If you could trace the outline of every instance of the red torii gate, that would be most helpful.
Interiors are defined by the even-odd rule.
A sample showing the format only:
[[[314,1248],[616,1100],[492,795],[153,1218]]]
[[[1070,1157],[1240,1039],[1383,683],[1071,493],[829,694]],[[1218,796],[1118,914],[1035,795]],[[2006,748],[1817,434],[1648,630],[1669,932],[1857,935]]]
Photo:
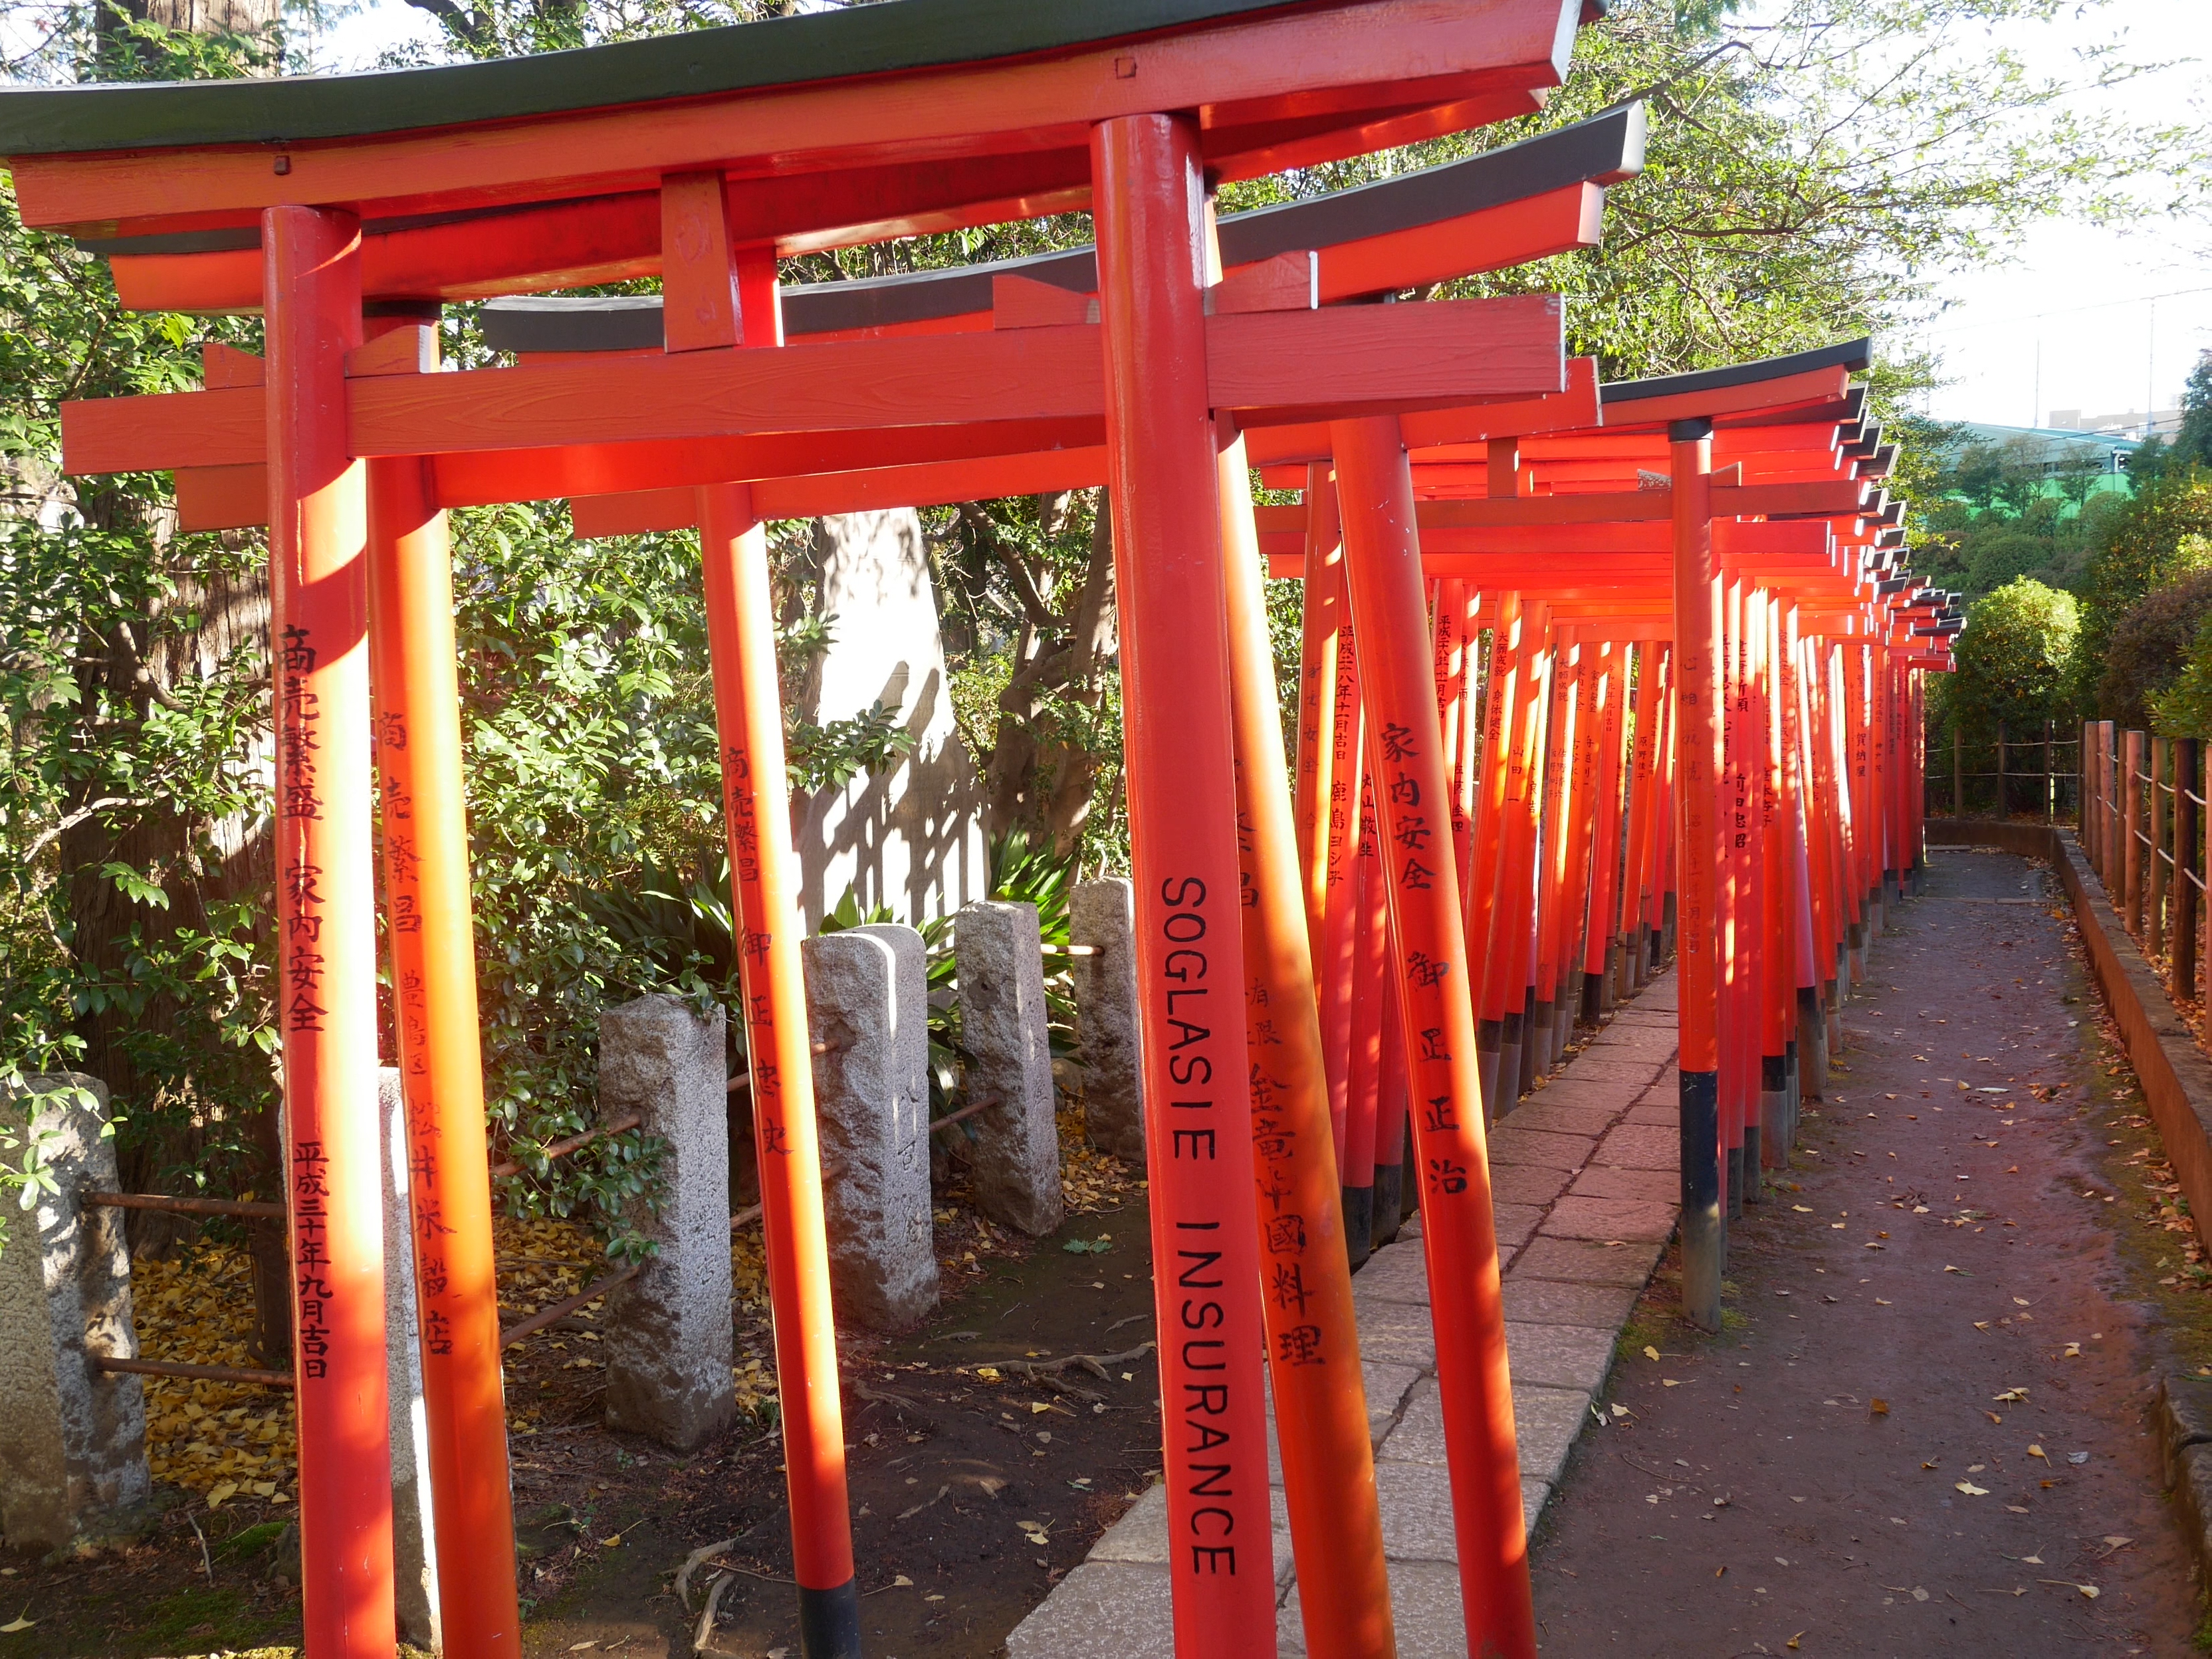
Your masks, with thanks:
[[[1770,611],[1762,625],[1747,630],[1741,621],[1714,635],[1709,651],[1729,647],[1728,705],[1745,716],[1729,733],[1765,757],[1756,763],[1765,841],[1780,852],[1784,785],[1797,773],[1783,763],[1784,692],[1759,693],[1776,730],[1749,732],[1752,690],[1762,681],[1766,638],[1776,635],[1774,657],[1785,665],[1796,660],[1796,600],[1827,605],[1808,632],[1887,633],[1883,674],[1875,678],[1850,734],[1862,745],[1880,730],[1887,770],[1875,780],[1878,805],[1865,819],[1890,852],[1874,854],[1873,876],[1833,891],[1856,917],[1860,897],[1895,879],[1897,848],[1918,844],[1900,711],[1911,706],[1910,670],[1948,665],[1922,646],[1926,632],[1910,634],[1905,580],[1893,578],[1876,592],[1866,563],[1881,521],[1895,520],[1894,505],[1865,496],[1859,478],[1887,471],[1889,454],[1858,421],[1859,398],[1844,385],[1844,368],[1863,362],[1863,343],[1822,354],[1608,389],[1607,425],[1679,420],[1683,402],[1697,403],[1732,422],[1723,443],[1735,458],[1735,482],[1690,486],[1702,496],[1703,546],[1736,540],[1743,556],[1729,562],[1730,617],[1741,617],[1746,589]],[[1539,571],[1545,586],[1563,580],[1546,553],[1575,556],[1581,572],[1564,591],[1596,598],[1608,579],[1658,597],[1680,573],[1683,528],[1677,522],[1685,477],[1711,477],[1711,459],[1669,455],[1674,433],[1640,446],[1634,431],[1495,441],[1479,461],[1432,447],[1415,451],[1417,486],[1433,497],[1491,489],[1516,499],[1423,502],[1415,509],[1431,576],[1523,590]],[[1688,1233],[1693,1316],[1717,1318],[1723,1193],[1734,1208],[1745,1193],[1745,1160],[1756,1175],[1762,1122],[1781,1133],[1792,1025],[1821,988],[1806,950],[1793,953],[1807,971],[1778,977],[1792,920],[1784,881],[1826,917],[1828,906],[1802,889],[1803,870],[1757,880],[1751,854],[1761,838],[1737,833],[1726,883],[1718,895],[1692,893],[1700,915],[1718,915],[1730,933],[1717,957],[1695,937],[1685,938],[1683,1022],[1686,1067],[1683,1176],[1686,1212],[1709,1213],[1709,1225]],[[1522,902],[1534,857],[1533,823],[1515,841],[1489,830],[1510,794],[1532,811],[1537,789],[1518,780],[1545,772],[1565,778],[1561,726],[1553,723],[1548,757],[1534,752],[1529,689],[1523,684],[1509,723],[1492,715],[1485,766],[1490,811],[1479,816],[1477,832],[1504,862],[1495,890],[1514,896],[1521,911],[1487,914],[1487,848],[1474,853],[1476,899],[1469,916],[1470,951],[1480,956],[1486,934],[1492,951],[1482,982],[1486,1063],[1502,1048],[1495,1100],[1510,1101],[1524,1085],[1511,1075],[1516,1026],[1525,1016],[1539,1016],[1529,1051],[1546,1040],[1556,965],[1569,954],[1560,937],[1560,908],[1589,847],[1572,852],[1555,828],[1552,872],[1538,898]],[[1310,539],[1305,508],[1261,509],[1264,538],[1273,533],[1276,574],[1297,574],[1300,566],[1327,577],[1329,532]],[[1439,696],[1449,702],[1471,697],[1470,677],[1449,667],[1454,629],[1488,619],[1461,610],[1447,587],[1438,615]],[[1327,756],[1316,698],[1302,735],[1301,783],[1326,793]],[[1747,816],[1754,768],[1744,759],[1715,754],[1710,777],[1737,783],[1736,814]],[[1314,629],[1313,589],[1310,588],[1308,685],[1330,685],[1328,629]],[[1683,615],[1680,599],[1655,618],[1648,636],[1672,641]],[[1712,1072],[1716,1121],[1709,1136],[1699,1111],[1706,1068]],[[1781,652],[1773,603],[1790,600],[1789,652]],[[1708,960],[1720,963],[1713,995],[1699,997],[1693,981]],[[1310,891],[1322,889],[1328,860],[1309,855]],[[1723,515],[1754,514],[1812,522],[1746,524]],[[1718,571],[1708,566],[1696,588],[1719,598]],[[1686,848],[1709,843],[1686,818],[1680,838]],[[1622,482],[1648,486],[1630,495],[1590,495]],[[1285,465],[1267,482],[1288,488],[1303,482]],[[1657,476],[1635,462],[1689,459]],[[1768,966],[1763,982],[1753,979],[1754,937]],[[1632,871],[1638,845],[1650,846],[1648,830],[1632,830]],[[1831,526],[1844,535],[1844,566],[1832,549]],[[1784,555],[1783,544],[1818,532],[1796,556]],[[1493,647],[1492,685],[1507,677]],[[1701,1305],[1697,1293],[1709,1278],[1712,1305]],[[1800,710],[1790,708],[1793,757]],[[1861,878],[1874,836],[1858,848]],[[1727,1057],[1718,1048],[1723,1027],[1732,1040]],[[1346,1181],[1357,1181],[1360,1154],[1356,1151]],[[1685,798],[1682,811],[1695,813],[1704,802]],[[1710,1069],[1691,1063],[1710,1050]],[[1571,834],[1590,831],[1577,817]]]
[[[704,538],[762,1146],[787,1153],[763,1178],[805,1650],[858,1651],[803,1017],[777,799],[782,770],[757,502],[732,478],[766,471],[734,441],[856,453],[845,434],[955,422],[1103,421],[1119,518],[1148,1047],[1168,1144],[1155,1167],[1157,1257],[1198,1235],[1212,1287],[1255,1279],[1250,1188],[1178,1167],[1247,1131],[1242,1060],[1215,1027],[1176,1020],[1175,957],[1220,923],[1237,883],[1220,549],[1213,410],[1397,406],[1543,388],[1540,335],[1557,316],[1537,307],[1519,373],[1486,380],[1501,308],[1424,307],[1415,326],[1336,313],[1318,330],[1205,314],[1204,180],[1308,163],[1525,111],[1560,75],[1577,7],[1554,0],[1385,1],[1305,7],[1155,0],[1135,40],[1109,32],[1121,9],[1037,6],[961,30],[938,3],[835,14],[545,59],[363,79],[364,97],[287,82],[6,94],[0,125],[26,221],[140,245],[148,294],[246,248],[178,248],[153,239],[252,234],[270,352],[261,380],[190,395],[173,422],[140,399],[70,411],[73,466],[267,466],[278,684],[278,830],[287,1114],[299,1296],[302,1531],[314,1652],[391,1650],[374,1134],[365,542],[401,562],[443,537],[421,456],[590,443],[712,444]],[[778,347],[775,253],[1077,204],[1087,191],[1100,228],[1101,322],[977,337]],[[454,1565],[456,1639],[489,1652],[514,1650],[478,1080],[439,1072],[457,1093],[410,1102],[447,1256],[423,1281],[433,1398],[434,1484],[455,1498]],[[368,258],[369,246],[436,262],[463,233],[497,254],[459,280],[525,289],[580,279],[574,259],[625,194],[633,262],[659,264],[672,318],[661,361],[433,376],[407,333],[363,342],[363,302],[419,298],[422,265]],[[1251,1305],[1233,1292],[1183,1302],[1221,1333],[1163,1348],[1164,1380],[1203,1445],[1168,1445],[1179,1642],[1206,1652],[1263,1650],[1273,1625],[1267,1575],[1235,1576],[1233,1532],[1267,1534]],[[1502,1480],[1514,1524],[1484,1516],[1470,1573],[1498,1593],[1469,1611],[1505,1651],[1532,1651],[1506,1416]],[[447,872],[445,939],[467,939],[458,812],[418,829],[417,855]],[[1469,1244],[1488,1237],[1479,1119],[1457,1133],[1474,1175],[1431,1191],[1432,1213],[1480,1211]],[[400,586],[377,611],[403,629],[434,623],[436,592]],[[409,675],[407,719],[438,722],[446,689]],[[1176,1101],[1175,1052],[1209,1070],[1206,1098]],[[908,376],[958,390],[925,406],[896,390]],[[434,630],[404,638],[402,663],[438,643]]]

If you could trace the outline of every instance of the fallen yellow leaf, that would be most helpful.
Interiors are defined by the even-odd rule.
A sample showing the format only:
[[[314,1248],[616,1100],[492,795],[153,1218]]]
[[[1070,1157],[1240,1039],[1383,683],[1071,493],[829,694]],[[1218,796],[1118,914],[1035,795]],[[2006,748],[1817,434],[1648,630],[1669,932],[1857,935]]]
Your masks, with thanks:
[[[1799,1638],[1807,1632],[1801,1631],[1789,1639],[1785,1645],[1790,1650],[1795,1650],[1799,1649],[1800,1645]]]
[[[1954,1484],[1954,1489],[1968,1496],[1977,1496],[1988,1495],[1988,1490],[1976,1486],[1970,1481],[1961,1481]]]
[[[1642,1350],[1644,1357],[1656,1363],[1661,1357],[1659,1352],[1654,1346],[1647,1346]]]
[[[1662,1379],[1662,1386],[1668,1388],[1680,1386],[1680,1382],[1674,1379]]]
[[[15,1633],[33,1627],[37,1621],[32,1621],[19,1614],[15,1620],[3,1626],[0,1626],[0,1633]]]
[[[912,1587],[914,1581],[906,1575],[902,1574],[896,1577],[893,1582],[893,1587]]]
[[[1033,1414],[1042,1413],[1051,1409],[1048,1402],[1030,1402],[1030,1408]]]
[[[2048,1462],[2046,1455],[2040,1444],[2030,1443],[2027,1451],[2027,1455]]]
[[[1882,1398],[1875,1397],[1871,1400],[1869,1407],[1871,1415],[1887,1415],[1889,1412],[1888,1403]]]
[[[232,1481],[224,1481],[214,1487],[208,1494],[208,1503],[210,1510],[218,1508],[238,1492],[238,1483]]]

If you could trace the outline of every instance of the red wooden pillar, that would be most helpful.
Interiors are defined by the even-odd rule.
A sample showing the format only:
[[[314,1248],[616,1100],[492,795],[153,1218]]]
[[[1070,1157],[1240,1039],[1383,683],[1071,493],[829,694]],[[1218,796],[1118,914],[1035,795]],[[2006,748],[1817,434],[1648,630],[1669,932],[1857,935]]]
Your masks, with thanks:
[[[1478,1020],[1479,1076],[1486,1103],[1498,1099],[1497,1075],[1501,1044],[1501,1024],[1492,1011],[1488,966],[1491,933],[1497,908],[1498,859],[1507,799],[1507,776],[1522,665],[1522,608],[1518,592],[1508,592],[1500,596],[1497,622],[1492,630],[1485,693],[1477,805],[1470,842],[1470,877],[1465,896],[1465,939],[1471,975],[1471,997]]]
[[[1209,255],[1205,187],[1194,120],[1151,113],[1109,120],[1093,129],[1091,143],[1110,485],[1115,509],[1138,945],[1168,1508],[1169,1569],[1178,1653],[1272,1656],[1275,1623],[1261,1355],[1260,1273],[1239,962],[1239,878],[1224,581],[1219,532],[1215,434],[1207,401],[1204,295]],[[1296,1351],[1270,1354],[1279,1363],[1314,1363],[1328,1357]]]
[[[1675,698],[1677,948],[1679,976],[1680,1187],[1685,1315],[1704,1329],[1718,1330],[1724,1226],[1722,1207],[1717,1011],[1719,991],[1716,868],[1724,848],[1717,808],[1723,745],[1721,596],[1713,547],[1711,497],[1711,422],[1697,417],[1669,425],[1674,557],[1674,635],[1677,674]]]
[[[1312,955],[1298,856],[1244,444],[1239,439],[1222,450],[1217,477],[1229,620],[1243,888],[1242,944],[1262,1304],[1280,1453],[1308,1651],[1349,1659],[1390,1659],[1395,1645],[1346,1242],[1335,1231],[1340,1179],[1333,1146]]]
[[[1380,850],[1373,790],[1374,757],[1370,753],[1363,797],[1358,854],[1354,861],[1352,928],[1356,942],[1350,1008],[1344,1147],[1340,1170],[1345,1243],[1351,1267],[1363,1265],[1371,1250],[1373,1177],[1378,1110],[1387,1068],[1389,993],[1387,983],[1387,902],[1379,867]]]
[[[1385,418],[1332,423],[1346,535],[1347,580],[1356,617],[1370,641],[1365,698],[1380,734],[1375,750],[1386,769],[1375,788],[1395,947],[1390,961],[1399,988],[1422,1182],[1423,1237],[1431,1293],[1468,1651],[1504,1659],[1532,1659],[1536,1650],[1495,1233],[1461,910],[1449,842],[1448,776],[1426,650],[1419,549],[1408,462],[1395,420]]]
[[[1326,903],[1317,973],[1323,1048],[1335,1156],[1340,1170],[1346,1154],[1350,1095],[1352,1011],[1358,946],[1358,845],[1363,833],[1364,785],[1363,714],[1360,706],[1357,635],[1346,607],[1340,607],[1334,710],[1331,732],[1332,768],[1325,864]]]
[[[435,507],[427,461],[409,456],[368,462],[371,641],[395,1022],[410,1142],[410,1179],[427,1438],[433,1495],[441,1625],[450,1651],[513,1659],[520,1645],[484,1111],[451,563],[446,514]],[[436,330],[410,328],[423,370],[435,368]]]
[[[350,457],[345,414],[346,354],[362,341],[358,220],[349,213],[287,205],[263,211],[271,607],[276,767],[274,847],[279,938],[278,1027],[283,1038],[283,1141],[289,1168],[304,1641],[310,1659],[391,1659],[395,1645],[376,1037],[374,854],[370,836],[372,769],[365,469]]]
[[[1603,809],[1600,793],[1612,647],[1593,642],[1580,646],[1570,791],[1571,808],[1560,881],[1560,914],[1554,972],[1555,1024],[1551,1060],[1556,1065],[1584,1005],[1585,921],[1591,933],[1597,932],[1597,886],[1592,856]]]
[[[860,1643],[810,1038],[800,946],[805,928],[799,903],[765,532],[745,484],[714,484],[696,492],[710,651],[755,1122],[803,1659],[858,1659]],[[782,336],[773,250],[731,248],[719,174],[672,176],[662,184],[665,326],[669,350],[779,347]]]
[[[1628,827],[1617,927],[1632,964],[1622,990],[1638,988],[1649,976],[1652,947],[1644,930],[1656,834],[1661,728],[1666,696],[1664,668],[1668,651],[1663,647],[1639,648],[1634,706],[1633,758],[1628,787]]]
[[[1626,717],[1631,647],[1607,645],[1595,821],[1593,830],[1592,884],[1583,959],[1583,1012],[1594,1021],[1613,1007],[1620,939],[1618,922],[1624,866],[1623,826],[1626,768]]]
[[[860,1651],[811,1052],[799,945],[804,929],[798,898],[765,536],[744,484],[724,484],[699,490],[707,613],[722,762],[725,819],[740,937],[739,958],[779,1382],[803,1653],[806,1659],[847,1659]]]
[[[1572,820],[1582,806],[1575,790],[1575,755],[1580,738],[1576,722],[1580,709],[1581,675],[1578,647],[1559,643],[1553,650],[1553,683],[1546,740],[1543,798],[1535,845],[1535,902],[1532,913],[1533,1006],[1527,1040],[1530,1059],[1524,1069],[1533,1076],[1549,1073],[1559,1015],[1557,992],[1567,903],[1567,860],[1571,848]]]
[[[1326,464],[1315,464],[1308,469],[1306,546],[1304,574],[1298,744],[1293,786],[1297,848],[1313,957],[1322,954],[1329,878],[1329,829],[1336,757],[1333,738],[1336,723],[1339,659],[1343,607],[1341,594],[1341,538],[1338,532],[1334,490]]]
[[[1761,951],[1754,969],[1759,976],[1760,1002],[1759,1101],[1757,1157],[1747,1156],[1747,1196],[1758,1197],[1763,1186],[1760,1169],[1778,1164],[1784,1137],[1790,1030],[1795,1018],[1796,982],[1789,926],[1794,884],[1794,862],[1786,830],[1782,716],[1782,657],[1777,601],[1762,590],[1757,594],[1758,704],[1760,715],[1760,775],[1756,819],[1760,874]]]

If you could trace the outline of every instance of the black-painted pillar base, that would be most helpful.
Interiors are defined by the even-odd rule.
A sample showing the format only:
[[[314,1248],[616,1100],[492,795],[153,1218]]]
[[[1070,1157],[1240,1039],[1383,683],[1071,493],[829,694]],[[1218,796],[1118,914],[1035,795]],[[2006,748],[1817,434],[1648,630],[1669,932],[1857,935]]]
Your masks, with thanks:
[[[1343,1224],[1349,1267],[1355,1271],[1365,1263],[1372,1249],[1374,1188],[1346,1186],[1342,1189]]]
[[[1726,1195],[1726,1218],[1730,1221],[1741,1220],[1742,1216],[1747,1166],[1746,1146],[1739,1146],[1727,1149],[1725,1156]]]
[[[1372,1247],[1378,1249],[1392,1243],[1397,1237],[1403,1218],[1402,1198],[1404,1168],[1403,1164],[1376,1164],[1371,1192],[1372,1206],[1371,1231]]]
[[[801,1586],[798,1589],[800,1634],[800,1650],[803,1659],[860,1659],[862,1652],[858,1618],[857,1582],[848,1579],[843,1585],[830,1589],[814,1589]]]
[[[1478,1077],[1486,1121],[1493,1121],[1502,1114],[1498,1097],[1501,1037],[1501,1021],[1484,1019],[1478,1023],[1477,1039]]]
[[[1786,1045],[1782,1139],[1772,1150],[1775,1168],[1785,1168],[1796,1144],[1802,1101],[1802,1084],[1800,1073],[1800,1044],[1793,1040]]]
[[[1694,1325],[1711,1332],[1720,1328],[1720,1291],[1725,1243],[1723,1215],[1722,1174],[1718,1149],[1717,1073],[1683,1071],[1679,1077],[1680,1182],[1684,1314]]]
[[[1754,1123],[1746,1125],[1745,1141],[1741,1154],[1743,1177],[1741,1200],[1744,1206],[1756,1206],[1763,1200],[1765,1183],[1763,1168],[1766,1135],[1761,1125]]]
[[[1523,1020],[1516,1102],[1526,1097],[1533,1088],[1541,1036],[1535,1024],[1536,1005],[1534,988],[1531,986],[1524,990]]]
[[[1796,1048],[1802,1061],[1797,1079],[1798,1097],[1821,1098],[1826,1071],[1827,1044],[1826,1021],[1820,990],[1808,986],[1798,990],[1799,1035]]]
[[[1517,1104],[1520,1091],[1521,1059],[1525,1028],[1525,1015],[1518,1009],[1506,1012],[1499,1024],[1498,1054],[1496,1091],[1486,1098],[1492,1102],[1491,1114],[1493,1122],[1505,1115]]]
[[[1759,1130],[1761,1157],[1753,1166],[1754,1171],[1774,1166],[1783,1161],[1788,1146],[1786,1093],[1788,1061],[1786,1053],[1762,1056],[1759,1120],[1755,1127]],[[1753,1196],[1755,1201],[1761,1180],[1754,1172]]]
[[[1556,1002],[1540,1000],[1534,1005],[1533,1022],[1536,1040],[1531,1046],[1533,1059],[1530,1069],[1532,1085],[1534,1077],[1549,1075],[1558,1046],[1558,1025],[1559,1012]]]
[[[1578,1017],[1583,1023],[1595,1024],[1601,1018],[1607,1006],[1605,993],[1609,983],[1608,974],[1584,972],[1582,975],[1577,1004]]]

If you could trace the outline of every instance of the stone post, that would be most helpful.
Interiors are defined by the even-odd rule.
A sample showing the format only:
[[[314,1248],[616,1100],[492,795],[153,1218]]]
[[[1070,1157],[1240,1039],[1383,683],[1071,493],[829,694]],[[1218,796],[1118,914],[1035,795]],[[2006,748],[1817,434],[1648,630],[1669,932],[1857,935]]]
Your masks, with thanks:
[[[872,925],[808,939],[802,943],[811,1035],[818,1049],[814,1068],[817,1112],[822,1141],[833,1302],[839,1321],[877,1330],[900,1330],[924,1316],[938,1299],[939,1270],[933,1250],[929,1158],[927,951],[921,933],[902,925]]]
[[[1071,941],[1091,954],[1073,956],[1071,964],[1083,1063],[1085,1134],[1092,1146],[1141,1166],[1146,1147],[1132,882],[1125,878],[1107,878],[1074,884],[1071,898]]]
[[[410,1142],[400,1072],[387,1066],[378,1073],[384,1207],[385,1279],[389,1427],[392,1487],[395,1608],[400,1638],[429,1652],[442,1651],[434,1534],[415,1271],[414,1225],[410,1197]]]
[[[96,1370],[96,1357],[137,1358],[124,1212],[81,1205],[84,1192],[118,1190],[113,1143],[101,1136],[108,1104],[105,1085],[81,1073],[27,1077],[21,1088],[0,1088],[0,1109],[20,1133],[25,1121],[57,1190],[41,1193],[27,1212],[7,1206],[8,1241],[0,1252],[0,1528],[12,1547],[59,1550],[84,1537],[128,1527],[119,1512],[146,1503],[151,1495],[141,1378]]]
[[[682,1452],[695,1450],[726,1426],[734,1413],[725,1020],[720,1010],[703,1019],[672,995],[642,997],[601,1015],[599,1106],[602,1121],[638,1111],[644,1131],[665,1141],[663,1201],[657,1214],[639,1200],[630,1206],[628,1221],[658,1248],[641,1273],[611,1293],[605,1326],[605,1419],[610,1428],[642,1434]]]
[[[979,1207],[988,1217],[1036,1237],[1054,1231],[1063,1219],[1054,1098],[1042,980],[1041,942],[1036,908],[1029,904],[981,901],[957,912],[955,938],[963,1045],[969,1057],[965,1077],[969,1101],[991,1103],[971,1121],[976,1131],[970,1176]]]

